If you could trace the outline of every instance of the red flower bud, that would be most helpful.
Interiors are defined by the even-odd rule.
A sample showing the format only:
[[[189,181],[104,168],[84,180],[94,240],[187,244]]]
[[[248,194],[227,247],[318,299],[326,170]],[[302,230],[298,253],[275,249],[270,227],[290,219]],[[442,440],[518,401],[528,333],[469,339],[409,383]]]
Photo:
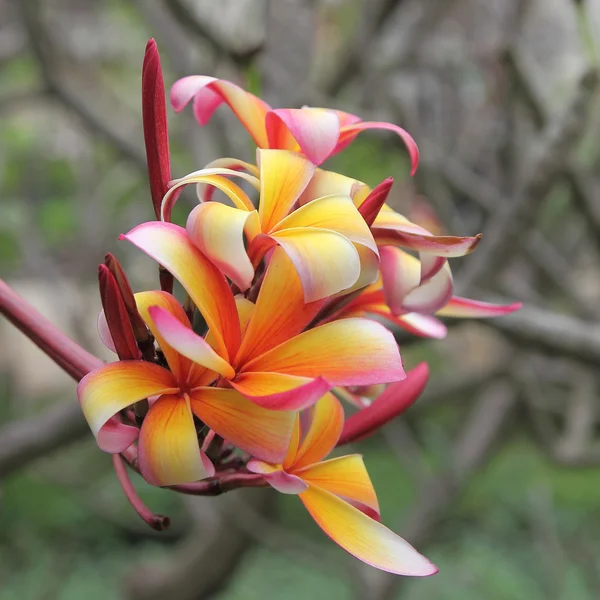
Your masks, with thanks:
[[[136,342],[133,330],[124,300],[116,280],[112,273],[106,265],[100,264],[98,273],[101,299],[108,327],[112,337],[116,351],[120,359],[124,360],[133,359],[139,359],[141,354]]]
[[[364,439],[372,434],[389,421],[402,413],[416,401],[426,386],[429,376],[429,367],[425,361],[407,373],[407,379],[391,384],[372,404],[352,415],[345,422],[344,427],[337,446]]]
[[[374,188],[363,202],[358,209],[360,213],[363,217],[367,224],[371,227],[376,218],[379,213],[381,208],[386,201],[393,184],[393,178],[389,177],[383,181]]]
[[[156,218],[160,220],[160,210],[162,199],[168,188],[168,183],[171,179],[167,116],[164,83],[159,54],[155,40],[151,38],[147,44],[144,58],[142,74],[142,116],[151,196]]]

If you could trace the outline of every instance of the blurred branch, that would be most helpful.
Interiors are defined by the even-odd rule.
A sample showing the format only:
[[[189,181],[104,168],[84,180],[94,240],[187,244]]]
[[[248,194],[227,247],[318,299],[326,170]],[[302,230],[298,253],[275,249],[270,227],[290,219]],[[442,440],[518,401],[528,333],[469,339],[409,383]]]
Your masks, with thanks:
[[[504,333],[512,340],[530,347],[542,349],[551,354],[564,354],[596,366],[600,363],[600,325],[596,323],[591,323],[569,316],[531,307],[525,306],[519,311],[499,319],[491,319],[484,322],[485,325],[493,327]]]
[[[387,20],[404,0],[362,0],[365,8],[358,33],[353,34],[340,54],[340,58],[329,77],[320,87],[326,95],[334,96],[338,94],[344,85],[348,83],[360,70],[361,63],[364,57],[369,51],[369,46]]]
[[[19,422],[7,424],[0,432],[0,476],[6,475],[30,461],[46,453],[83,436],[87,430],[78,402],[73,401],[72,404],[55,407],[40,415]],[[7,284],[0,280],[0,312],[8,319],[75,380],[79,380],[88,372],[102,365],[102,361],[89,353],[65,335],[10,288]]]
[[[210,26],[197,17],[193,12],[185,3],[180,0],[164,0],[164,3],[170,11],[173,16],[180,24],[184,29],[206,41],[217,54],[226,57],[232,62],[240,67],[245,67],[259,53],[262,48],[262,44],[244,51],[239,51],[224,44],[213,32]]]
[[[175,598],[179,600],[200,600],[212,597],[224,587],[247,550],[251,547],[254,538],[234,519],[220,517],[216,521],[217,512],[215,508],[211,511],[213,527],[208,526],[209,520],[194,518],[195,523],[186,539],[172,550],[168,559],[159,565],[141,566],[126,578],[127,597],[133,600],[162,600],[166,598]],[[253,490],[248,492],[238,492],[244,503],[262,513],[272,511],[275,495],[268,490]],[[192,509],[190,514],[194,517],[196,511]]]
[[[89,432],[89,428],[83,417],[81,410],[77,402],[73,400],[72,402],[61,404],[53,407],[41,414],[18,421],[10,422],[0,429],[0,478],[5,477],[34,460],[82,438]]]
[[[77,115],[83,124],[92,135],[97,135],[106,141],[122,156],[128,160],[142,172],[146,174],[146,163],[144,154],[126,138],[119,134],[109,123],[114,122],[114,117],[100,116],[90,109],[89,103],[72,93],[63,82],[59,74],[50,40],[39,17],[40,13],[39,3],[34,0],[23,1],[19,0],[12,0],[24,29],[27,34],[31,50],[39,66],[42,78],[48,93],[53,96],[68,109]]]
[[[460,274],[458,286],[462,289],[471,289],[488,273],[495,273],[501,265],[507,261],[520,246],[521,241],[531,227],[540,206],[557,180],[565,171],[565,156],[569,156],[570,149],[584,132],[587,121],[587,111],[592,100],[598,81],[597,71],[589,70],[581,77],[574,98],[564,114],[549,124],[545,129],[540,140],[531,153],[523,184],[510,201],[497,207],[483,242]]]
[[[568,158],[565,174],[574,194],[574,198],[583,214],[587,225],[593,230],[596,245],[600,250],[600,203],[596,202],[596,194],[591,180],[577,163],[575,157]],[[546,105],[539,96],[527,78],[525,69],[515,48],[507,50],[505,57],[505,63],[509,69],[520,92],[533,117],[536,127],[540,128],[546,126],[550,119]]]

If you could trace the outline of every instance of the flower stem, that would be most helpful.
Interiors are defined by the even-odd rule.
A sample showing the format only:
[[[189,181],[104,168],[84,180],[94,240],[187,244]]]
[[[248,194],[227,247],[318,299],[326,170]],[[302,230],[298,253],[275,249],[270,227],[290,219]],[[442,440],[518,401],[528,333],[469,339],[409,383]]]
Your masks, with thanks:
[[[124,462],[120,455],[114,453],[112,457],[114,469],[124,493],[131,505],[141,518],[151,527],[157,531],[162,531],[168,528],[170,524],[169,517],[153,513],[143,502],[138,495],[130,479]]]
[[[91,371],[103,365],[102,361],[88,352],[62,332],[17,294],[7,283],[0,279],[0,312],[66,372],[73,378],[78,381]]]

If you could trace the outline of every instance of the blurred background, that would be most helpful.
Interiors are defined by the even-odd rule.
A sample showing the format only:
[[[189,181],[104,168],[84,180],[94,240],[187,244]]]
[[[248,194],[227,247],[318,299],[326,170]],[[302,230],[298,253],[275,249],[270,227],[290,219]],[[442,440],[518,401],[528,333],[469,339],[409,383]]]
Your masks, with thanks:
[[[117,241],[118,234],[153,216],[147,183],[140,110],[140,74],[146,40],[155,36],[161,52],[167,87],[184,74],[209,74],[230,79],[264,97],[273,106],[329,106],[401,125],[415,135],[423,157],[417,176],[409,181],[405,149],[391,133],[366,133],[327,166],[374,185],[393,174],[392,206],[418,220],[420,196],[426,197],[452,235],[485,234],[475,254],[452,262],[458,293],[484,300],[524,301],[522,312],[494,321],[453,323],[446,341],[405,340],[401,347],[407,367],[427,359],[433,375],[420,402],[360,447],[381,500],[383,520],[436,562],[441,573],[425,581],[391,577],[358,563],[326,539],[296,499],[265,490],[237,492],[213,500],[182,497],[135,481],[142,497],[155,510],[172,516],[172,528],[160,535],[150,530],[129,507],[113,474],[110,458],[98,450],[77,408],[74,383],[4,321],[0,327],[0,600],[187,600],[320,599],[427,600],[589,600],[600,598],[600,459],[598,381],[600,354],[600,127],[597,90],[600,43],[600,0],[0,0],[0,272],[25,298],[86,347],[104,357],[94,326],[100,305],[95,281],[97,265],[109,250],[122,259],[137,290],[156,286],[155,269],[141,254]],[[222,155],[253,159],[251,139],[225,107],[201,130],[189,112],[176,116],[169,110],[173,171],[179,177]],[[181,201],[179,219],[190,208]]]

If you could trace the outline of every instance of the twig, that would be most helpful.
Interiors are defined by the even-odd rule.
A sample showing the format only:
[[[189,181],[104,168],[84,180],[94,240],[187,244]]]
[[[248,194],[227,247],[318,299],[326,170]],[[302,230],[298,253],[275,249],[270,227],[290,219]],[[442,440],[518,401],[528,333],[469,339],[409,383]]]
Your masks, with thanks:
[[[600,361],[600,325],[588,322],[572,317],[536,308],[525,306],[520,311],[499,319],[484,321],[483,323],[501,331],[513,340],[529,347],[540,348],[552,354],[568,355],[586,363],[590,363],[596,367]]]
[[[77,115],[92,135],[98,135],[107,141],[120,154],[145,174],[146,170],[146,162],[143,153],[108,125],[114,119],[99,117],[90,110],[87,103],[68,90],[62,82],[55,65],[52,49],[45,31],[39,19],[39,8],[34,0],[23,2],[19,0],[12,0],[28,37],[31,50],[40,68],[41,74],[48,93],[56,98],[67,108]]]
[[[165,5],[167,6],[171,13],[184,29],[197,36],[205,40],[217,54],[225,56],[235,64],[242,67],[246,66],[256,55],[262,48],[262,44],[252,48],[242,51],[237,50],[226,46],[213,32],[211,27],[202,22],[185,4],[179,0],[164,0]]]
[[[465,290],[474,287],[486,273],[495,272],[502,263],[507,261],[519,247],[519,242],[526,233],[530,229],[539,207],[556,181],[565,172],[565,157],[575,142],[579,139],[585,127],[587,110],[598,82],[598,73],[590,69],[581,78],[573,100],[564,114],[546,127],[541,139],[529,157],[529,166],[525,180],[511,201],[498,207],[495,217],[486,232],[486,238],[460,274],[458,287]]]
[[[76,441],[89,434],[89,428],[83,417],[78,402],[74,401],[58,405],[51,408],[41,414],[18,421],[10,422],[0,429],[0,478],[4,478],[34,460]]]

